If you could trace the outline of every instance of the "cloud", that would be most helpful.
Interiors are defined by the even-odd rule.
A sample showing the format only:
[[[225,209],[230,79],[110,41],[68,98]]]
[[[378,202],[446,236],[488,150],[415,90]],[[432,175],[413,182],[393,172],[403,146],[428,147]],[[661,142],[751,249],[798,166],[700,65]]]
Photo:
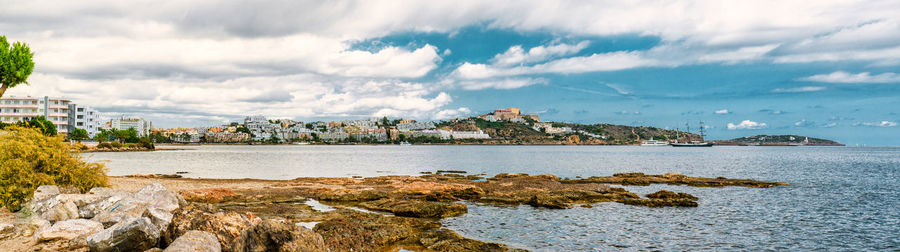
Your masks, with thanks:
[[[808,121],[804,119],[801,120],[794,123],[794,126],[799,127],[814,127],[816,124],[813,122]]]
[[[889,72],[875,75],[871,75],[870,72],[863,72],[856,74],[841,71],[837,71],[829,74],[822,74],[801,78],[800,80],[816,82],[837,83],[900,83],[900,74]]]
[[[825,87],[817,86],[802,86],[804,87],[790,88],[777,88],[772,90],[772,92],[777,93],[795,93],[808,92],[812,92],[821,91],[826,89]]]
[[[714,114],[720,114],[718,115],[726,114],[730,114],[731,112],[729,110],[725,109],[720,109],[722,110],[718,110],[714,111]]]
[[[547,84],[548,80],[541,78],[502,78],[504,79],[490,80],[466,80],[456,81],[457,85],[466,90],[498,89],[514,89],[537,84]]]
[[[760,123],[749,120],[746,120],[742,121],[738,124],[728,123],[726,127],[730,130],[748,130],[766,128],[768,124],[764,123]]]
[[[787,112],[780,110],[766,109],[762,109],[758,111],[762,113],[767,113],[771,115],[779,115],[786,114]]]
[[[463,117],[471,113],[471,110],[465,107],[464,107],[453,110],[442,110],[436,113],[432,118],[436,120],[443,120]]]
[[[574,45],[566,44],[559,44],[544,46],[538,46],[530,48],[527,52],[519,45],[511,47],[505,52],[497,55],[491,60],[492,64],[499,66],[510,66],[544,61],[553,57],[564,56],[576,53],[584,49],[589,45],[589,41],[582,41]]]
[[[898,125],[898,123],[897,122],[889,121],[882,121],[880,122],[858,122],[853,124],[853,126],[858,126],[877,127],[894,127]]]

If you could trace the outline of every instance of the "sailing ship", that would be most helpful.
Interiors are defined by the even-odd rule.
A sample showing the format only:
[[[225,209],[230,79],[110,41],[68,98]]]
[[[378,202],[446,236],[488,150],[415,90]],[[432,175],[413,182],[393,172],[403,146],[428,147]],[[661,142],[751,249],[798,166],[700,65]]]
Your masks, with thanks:
[[[700,125],[700,135],[699,133],[700,140],[698,141],[690,139],[689,135],[686,135],[687,139],[688,140],[684,143],[680,143],[677,137],[676,138],[675,142],[671,144],[674,147],[710,147],[714,145],[712,143],[704,142],[703,138],[704,138],[703,126],[703,122],[701,120]],[[687,126],[687,132],[690,132],[690,128],[689,125],[685,125]]]
[[[646,140],[641,143],[641,146],[667,146],[670,144],[666,141],[653,140],[652,136],[650,140]]]

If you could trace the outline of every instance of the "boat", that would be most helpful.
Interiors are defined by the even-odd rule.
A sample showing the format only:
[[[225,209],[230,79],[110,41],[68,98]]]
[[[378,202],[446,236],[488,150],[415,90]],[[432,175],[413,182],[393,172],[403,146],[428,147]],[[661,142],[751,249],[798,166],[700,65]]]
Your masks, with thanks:
[[[682,143],[678,142],[677,137],[675,142],[671,144],[674,147],[712,147],[714,143],[705,142],[703,139],[704,135],[703,130],[703,123],[701,120],[700,125],[700,140],[698,141],[689,139],[689,136],[688,138],[688,142],[684,143]],[[690,130],[689,124],[687,127],[687,132],[691,131]]]
[[[402,141],[401,143],[400,141],[400,146],[411,146],[412,144],[406,141]]]
[[[298,142],[294,144],[298,145],[308,145],[311,143],[307,142]]]
[[[661,141],[655,140],[652,138],[650,140],[646,140],[641,143],[641,146],[668,146],[669,144],[669,143],[665,141]]]

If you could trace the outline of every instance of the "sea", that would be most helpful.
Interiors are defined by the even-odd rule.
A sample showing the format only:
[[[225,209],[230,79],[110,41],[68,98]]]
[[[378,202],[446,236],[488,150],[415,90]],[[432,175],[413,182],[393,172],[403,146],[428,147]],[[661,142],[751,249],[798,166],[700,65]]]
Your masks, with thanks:
[[[501,173],[551,174],[566,178],[606,176],[622,172],[640,172],[651,174],[675,172],[690,176],[739,178],[786,182],[790,185],[771,188],[751,188],[739,187],[707,188],[665,185],[625,186],[627,190],[643,195],[664,189],[692,194],[700,198],[698,207],[675,207],[653,208],[608,202],[560,210],[518,206],[499,206],[468,202],[468,214],[441,220],[444,226],[470,238],[507,244],[512,247],[540,251],[678,251],[693,250],[742,251],[750,250],[900,251],[900,147],[779,147],[717,146],[709,148],[683,148],[627,146],[407,146],[221,145],[207,146],[178,146],[176,151],[85,153],[89,160],[106,162],[110,175],[183,173],[185,177],[216,178],[292,179],[298,177],[338,177],[400,175],[414,175],[441,170],[456,170],[489,176]]]

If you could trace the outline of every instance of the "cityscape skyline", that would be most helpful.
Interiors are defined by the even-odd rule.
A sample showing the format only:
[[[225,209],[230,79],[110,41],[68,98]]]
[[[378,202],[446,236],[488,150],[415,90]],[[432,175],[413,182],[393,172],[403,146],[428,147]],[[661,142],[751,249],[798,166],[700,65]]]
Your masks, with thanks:
[[[27,85],[8,90],[7,95],[64,97],[103,112],[105,116],[126,114],[143,116],[159,127],[208,126],[241,120],[245,115],[261,115],[305,121],[359,119],[383,116],[421,120],[436,120],[480,115],[496,108],[517,107],[546,121],[601,123],[672,128],[705,121],[710,138],[723,139],[760,134],[796,134],[832,139],[851,145],[900,145],[900,17],[900,3],[889,1],[810,2],[758,1],[724,3],[697,1],[649,2],[546,2],[542,1],[490,2],[354,2],[302,3],[275,1],[263,3],[170,2],[160,5],[158,1],[123,3],[104,1],[53,3],[31,1],[12,3],[0,10],[0,30],[12,41],[27,42],[35,53],[36,68]]]

